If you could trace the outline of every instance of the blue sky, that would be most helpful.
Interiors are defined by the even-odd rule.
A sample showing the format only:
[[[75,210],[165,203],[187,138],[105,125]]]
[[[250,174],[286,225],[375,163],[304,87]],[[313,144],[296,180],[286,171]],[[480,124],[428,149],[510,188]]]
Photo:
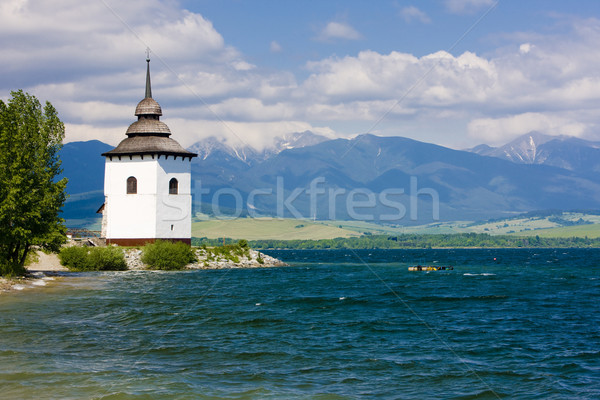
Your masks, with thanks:
[[[354,55],[363,50],[370,50],[382,53],[396,51],[409,53],[419,57],[444,49],[457,57],[466,50],[482,54],[495,51],[498,46],[512,43],[511,36],[517,33],[537,32],[541,34],[560,33],[564,30],[560,21],[571,16],[586,17],[600,13],[600,3],[593,1],[573,2],[547,1],[457,1],[453,2],[435,1],[342,1],[338,0],[318,1],[186,1],[181,4],[188,9],[208,17],[227,42],[242,51],[250,62],[267,67],[282,68],[300,71],[305,61],[314,61],[334,55]],[[323,32],[331,22],[348,26],[357,33],[357,37],[335,37],[323,38]],[[271,52],[269,44],[274,41],[282,47],[279,52]],[[449,3],[455,3],[455,8],[449,7]],[[485,14],[480,23],[476,22]]]
[[[164,120],[181,143],[186,146],[211,135],[233,144],[268,147],[275,137],[305,129],[331,137],[350,137],[363,133],[404,136],[461,149],[482,143],[500,145],[530,131],[600,140],[600,2],[485,0],[391,1],[329,1],[155,0],[125,2],[113,0],[4,0],[0,5],[0,98],[7,99],[11,90],[21,88],[55,105],[67,126],[67,141],[99,139],[114,145],[122,139],[143,91],[146,47],[150,47],[154,98],[163,106]]]

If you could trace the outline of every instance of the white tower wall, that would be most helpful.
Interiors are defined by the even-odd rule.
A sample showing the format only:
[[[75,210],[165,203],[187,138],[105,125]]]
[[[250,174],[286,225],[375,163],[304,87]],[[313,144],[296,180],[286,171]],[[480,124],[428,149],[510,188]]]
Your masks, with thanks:
[[[189,239],[191,235],[191,181],[190,172],[191,166],[189,158],[176,157],[160,155],[160,158],[147,156],[120,157],[106,158],[105,169],[105,195],[107,200],[105,204],[106,238],[110,240],[121,239]],[[127,180],[130,176],[137,179],[137,194],[127,194]],[[169,194],[169,182],[174,177],[178,182],[178,194]]]
[[[170,156],[164,160],[164,156],[158,161],[157,176],[157,198],[156,213],[157,217],[156,224],[156,237],[161,238],[191,238],[191,207],[192,203],[191,192],[191,163],[189,158],[176,157]],[[177,179],[178,185],[178,194],[169,194],[169,183],[172,178]]]
[[[160,106],[152,97],[150,77],[150,60],[147,56],[146,86],[145,97],[138,103],[134,115],[139,118],[127,128],[127,138],[123,139],[116,148],[101,154],[105,157],[105,203],[101,209],[103,213],[102,233],[108,243],[123,245],[139,245],[159,239],[179,241],[191,244],[191,159],[198,154],[183,149],[180,144],[170,138],[171,132],[167,125],[160,121],[162,110]],[[128,194],[128,181],[130,177],[135,178],[136,190],[132,186]],[[170,182],[177,183],[171,187]]]

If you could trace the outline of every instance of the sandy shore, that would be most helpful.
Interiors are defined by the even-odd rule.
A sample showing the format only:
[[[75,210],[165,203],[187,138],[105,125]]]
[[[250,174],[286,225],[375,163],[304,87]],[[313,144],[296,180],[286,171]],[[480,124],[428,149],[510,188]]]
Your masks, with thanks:
[[[32,264],[27,267],[28,271],[33,272],[42,271],[40,272],[49,271],[68,271],[68,269],[61,265],[57,254],[46,254],[40,251],[37,252],[39,258],[38,262]]]
[[[0,292],[17,290],[21,290],[34,287],[45,286],[47,281],[56,279],[54,277],[58,273],[67,271],[69,270],[61,265],[57,254],[46,254],[38,250],[38,261],[26,267],[30,275],[25,277],[6,278],[0,277]]]
[[[0,277],[0,292],[19,290],[43,286],[46,286],[47,282],[53,280],[63,272],[68,272],[67,268],[61,265],[57,253],[46,254],[40,251],[37,251],[38,261],[27,266],[26,268],[30,275],[23,277],[17,277],[8,279]]]

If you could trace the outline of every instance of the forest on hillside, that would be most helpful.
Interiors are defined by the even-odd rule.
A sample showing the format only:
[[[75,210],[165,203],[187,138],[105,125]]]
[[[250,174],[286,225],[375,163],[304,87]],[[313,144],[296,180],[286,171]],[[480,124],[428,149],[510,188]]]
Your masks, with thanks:
[[[387,235],[366,235],[358,237],[314,240],[280,240],[270,239],[249,241],[250,246],[255,249],[383,249],[446,248],[469,248],[473,247],[482,248],[600,248],[600,238],[580,238],[576,237],[564,238],[546,238],[537,236],[525,237],[506,235],[495,235],[471,233],[461,233],[459,234],[417,234]],[[213,246],[236,242],[232,239],[220,239],[192,238],[192,244],[198,246],[202,245]]]

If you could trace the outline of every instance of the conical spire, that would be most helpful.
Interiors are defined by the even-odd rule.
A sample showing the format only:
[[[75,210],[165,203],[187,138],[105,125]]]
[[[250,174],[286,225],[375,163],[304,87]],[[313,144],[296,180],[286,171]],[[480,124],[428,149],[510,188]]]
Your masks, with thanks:
[[[149,66],[150,60],[149,53],[149,49],[147,49],[147,55],[146,59],[147,63],[146,85],[145,92],[145,98],[152,98],[151,88],[150,71]]]
[[[111,158],[118,155],[120,161],[122,155],[134,156],[132,155],[140,155],[152,155],[153,160],[155,155],[175,156],[190,159],[198,155],[188,151],[181,147],[181,145],[169,137],[171,133],[167,125],[159,120],[162,113],[160,105],[152,98],[149,64],[150,60],[148,48],[146,54],[147,70],[145,96],[138,104],[135,111],[138,120],[131,124],[128,128],[126,133],[127,137],[114,149],[101,155]]]
[[[149,55],[150,51],[148,48],[146,51],[147,71],[146,78],[145,97],[138,104],[136,108],[135,115],[139,118],[148,118],[158,120],[162,113],[161,107],[152,97],[150,71],[149,67],[150,59]]]

